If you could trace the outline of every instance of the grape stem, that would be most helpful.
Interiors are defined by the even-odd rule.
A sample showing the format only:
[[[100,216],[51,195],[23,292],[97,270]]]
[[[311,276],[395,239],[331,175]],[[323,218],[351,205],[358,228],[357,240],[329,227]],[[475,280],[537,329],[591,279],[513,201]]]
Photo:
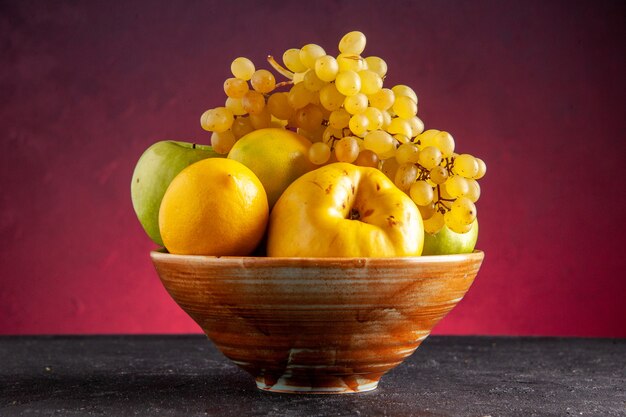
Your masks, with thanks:
[[[294,73],[288,70],[282,66],[276,61],[272,55],[268,55],[267,60],[272,67],[278,72],[290,80],[293,80],[294,74]]]
[[[451,209],[447,205],[443,202],[453,202],[456,200],[452,199],[448,199],[441,197],[441,189],[439,184],[437,184],[437,194],[438,198],[436,202],[434,203],[437,208],[437,210],[442,214],[444,214]]]
[[[333,135],[330,135],[329,140],[330,143],[329,146],[332,152],[333,149],[334,151],[334,146],[337,141],[341,139],[342,138],[337,137]]]
[[[453,175],[452,169],[454,165],[455,158],[453,157],[451,158],[444,158],[445,162],[445,166],[444,166],[448,172],[448,175]]]
[[[293,85],[294,84],[293,81],[282,81],[284,82],[280,82],[275,85],[275,89],[278,88],[289,85]]]

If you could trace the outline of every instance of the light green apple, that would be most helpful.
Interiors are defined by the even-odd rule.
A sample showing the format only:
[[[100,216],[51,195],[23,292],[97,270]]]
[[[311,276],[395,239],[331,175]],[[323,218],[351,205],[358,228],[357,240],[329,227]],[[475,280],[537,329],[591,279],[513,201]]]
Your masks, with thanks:
[[[474,250],[478,235],[478,222],[476,219],[467,233],[457,233],[451,230],[445,225],[439,232],[433,235],[425,232],[424,245],[422,255],[435,255],[454,254],[469,253]]]
[[[161,202],[167,188],[176,175],[186,167],[198,161],[208,158],[222,156],[213,151],[212,146],[198,145],[192,143],[168,140],[155,143],[148,148],[138,160],[132,177],[131,188],[131,199],[136,214],[142,226],[150,238],[157,244],[163,246],[158,224],[158,215]]]

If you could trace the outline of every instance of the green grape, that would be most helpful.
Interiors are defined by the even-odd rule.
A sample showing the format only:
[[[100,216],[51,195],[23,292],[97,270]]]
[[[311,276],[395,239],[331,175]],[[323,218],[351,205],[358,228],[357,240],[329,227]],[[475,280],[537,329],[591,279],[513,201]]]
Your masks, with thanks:
[[[323,111],[326,118],[331,113],[329,112],[321,106],[319,95],[319,91],[313,91],[311,92],[310,103],[319,106]]]
[[[300,57],[300,49],[293,48],[285,51],[283,55],[283,63],[290,71],[295,73],[307,71],[307,67],[301,62]]]
[[[236,117],[231,128],[232,132],[236,139],[238,139],[253,131],[254,129],[249,118],[250,117]]]
[[[323,120],[323,114],[320,108],[316,105],[312,104],[309,104],[304,107],[296,111],[295,120],[296,118],[296,126],[302,128],[306,130],[313,130],[320,126]]]
[[[231,66],[231,71],[234,76],[239,79],[246,81],[250,80],[255,71],[255,67],[253,63],[247,58],[243,57],[239,57],[232,61]]]
[[[415,142],[419,145],[420,149],[422,149],[429,146],[433,146],[438,147],[435,138],[439,134],[440,130],[430,129],[425,131],[419,135],[415,138]]]
[[[366,62],[361,56],[353,54],[346,54],[342,53],[337,56],[337,61],[339,68],[339,72],[346,71],[351,71],[358,72],[366,68]]]
[[[363,151],[365,149],[364,144],[364,138],[359,137],[355,136],[352,137],[356,140],[356,141],[359,148],[359,152]]]
[[[371,95],[376,93],[381,90],[383,85],[383,81],[381,77],[375,72],[370,70],[363,70],[358,72],[358,74],[361,80],[361,90],[364,94]]]
[[[250,80],[250,82],[254,90],[261,93],[268,93],[275,89],[276,81],[274,75],[270,71],[263,69],[254,72]]]
[[[359,154],[359,146],[356,137],[348,136],[341,139],[335,144],[334,148],[336,159],[340,162],[344,162],[351,163],[355,161]]]
[[[304,75],[303,82],[305,86],[309,91],[316,92],[321,90],[328,83],[320,79],[316,74],[315,70],[308,70]]]
[[[353,31],[344,35],[340,41],[338,46],[340,53],[345,53],[359,55],[362,53],[365,48],[366,44],[366,39],[365,35],[361,32],[357,31]]]
[[[350,118],[348,126],[354,135],[362,137],[367,133],[368,125],[369,122],[367,118],[364,114],[355,114]]]
[[[471,224],[469,225],[465,225],[458,221],[458,220],[452,212],[453,211],[449,211],[445,213],[444,218],[445,225],[454,232],[459,233],[464,233],[468,232],[471,228]]]
[[[431,181],[435,184],[441,184],[445,183],[449,176],[448,171],[443,167],[438,165],[432,168],[429,173],[429,177]]]
[[[428,146],[424,148],[419,152],[419,164],[425,168],[429,170],[440,164],[442,160],[442,155],[440,151],[436,147],[432,146]]]
[[[410,97],[404,96],[396,96],[396,98],[392,108],[396,115],[404,119],[410,119],[417,115],[417,105]]]
[[[299,83],[292,86],[288,94],[288,100],[290,105],[296,110],[302,108],[311,102],[314,96],[313,92],[309,91],[303,83]]]
[[[395,158],[395,154],[399,145],[400,145],[399,141],[395,138],[393,138],[393,145],[391,149],[384,153],[378,156],[382,159],[384,159]]]
[[[462,154],[457,156],[454,160],[453,170],[456,174],[460,175],[465,178],[471,178],[475,177],[478,173],[479,169],[479,165],[475,158],[471,155],[467,154]]]
[[[435,203],[431,203],[423,206],[417,206],[419,210],[423,220],[426,220],[431,218],[436,212]]]
[[[256,130],[264,128],[267,128],[271,126],[271,115],[269,111],[266,106],[261,112],[254,114],[249,114],[250,121],[252,125]]]
[[[366,135],[364,139],[364,148],[374,152],[378,155],[384,154],[390,151],[394,144],[393,137],[386,132],[382,130],[373,130]]]
[[[325,128],[325,129],[322,136],[322,141],[328,145],[332,148],[335,142],[339,139],[343,138],[343,134],[342,129],[336,129],[332,127],[329,126]]]
[[[405,85],[397,85],[393,87],[392,88],[392,92],[393,91],[396,97],[401,96],[406,96],[412,99],[416,104],[418,103],[418,99],[416,94],[414,90],[411,88]]]
[[[376,153],[372,151],[367,149],[362,149],[354,162],[354,164],[359,166],[377,168],[379,163],[379,159]]]
[[[346,96],[351,96],[356,94],[360,92],[361,86],[361,80],[357,72],[351,71],[343,71],[339,72],[335,80],[335,85],[338,91],[342,94]]]
[[[321,142],[316,142],[311,145],[308,151],[308,157],[311,162],[316,165],[321,165],[325,163],[329,160],[331,154],[331,150],[329,146],[325,143]]]
[[[305,130],[301,128],[297,128],[297,133],[298,133],[310,140],[313,143],[322,141],[323,134],[326,128],[327,127],[321,124],[312,130]]]
[[[364,112],[369,121],[369,125],[368,130],[376,130],[381,129],[384,120],[382,112],[378,109],[374,107],[367,107]]]
[[[409,194],[412,200],[419,206],[429,206],[433,202],[434,194],[433,187],[425,181],[421,180],[413,183],[410,187]]]
[[[390,158],[382,161],[380,170],[390,179],[393,181],[395,180],[395,176],[397,171],[399,167],[399,165],[395,159],[396,158]]]
[[[381,79],[386,75],[388,68],[386,62],[382,58],[375,56],[365,57],[365,62],[366,62],[368,69],[378,74]]]
[[[243,107],[247,113],[251,114],[257,114],[261,112],[265,107],[265,97],[260,93],[256,91],[251,90],[246,93],[242,99]]]
[[[400,134],[394,134],[393,136],[399,143],[400,144],[408,143],[410,141],[408,137],[404,135]]]
[[[345,95],[341,94],[337,89],[334,83],[330,83],[332,84],[328,84],[321,89],[319,93],[319,97],[321,105],[326,109],[330,111],[334,111],[340,109],[343,104],[345,99]]]
[[[364,113],[368,106],[368,100],[366,95],[362,93],[359,93],[354,95],[346,97],[343,105],[345,110],[352,115],[357,114]]]
[[[385,110],[381,110],[381,113],[383,117],[383,122],[381,126],[381,129],[386,130],[390,124],[392,120],[392,118],[389,112]]]
[[[397,117],[392,119],[388,126],[386,127],[386,131],[393,135],[394,134],[399,134],[403,135],[408,138],[412,137],[411,136],[411,127],[409,122],[405,119],[399,118]]]
[[[418,169],[413,163],[409,163],[399,165],[394,178],[394,182],[397,187],[403,191],[408,192],[409,190],[415,182],[418,174]]]
[[[432,216],[427,219],[424,219],[423,223],[425,231],[430,234],[436,234],[442,229],[445,224],[444,216],[441,212],[436,211]]]
[[[201,126],[204,130],[216,132],[224,132],[230,129],[234,121],[234,116],[232,112],[225,107],[217,107],[212,109],[211,109],[204,112],[201,117]]]
[[[211,136],[211,145],[214,151],[219,154],[227,154],[232,148],[237,140],[231,130],[227,130],[223,132],[213,132]]]
[[[453,137],[448,132],[442,131],[435,135],[434,140],[434,145],[441,151],[444,158],[448,158],[452,156],[454,152],[455,144]]]
[[[318,45],[314,44],[307,44],[301,48],[299,57],[302,64],[306,67],[310,69],[314,69],[316,60],[321,57],[327,54],[322,47]]]
[[[468,191],[463,195],[469,198],[473,203],[477,202],[480,196],[481,191],[479,183],[475,180],[473,179],[466,179],[466,180],[468,184]]]
[[[331,112],[329,118],[329,126],[330,126],[336,129],[342,129],[347,127],[350,119],[352,115],[342,108],[341,107],[340,109]]]
[[[318,78],[323,81],[329,82],[334,81],[336,77],[339,70],[338,64],[335,58],[329,55],[325,55],[316,59],[314,70]]]
[[[411,129],[411,137],[415,137],[422,133],[424,130],[424,124],[422,120],[418,117],[414,116],[409,119],[408,119]]]
[[[395,154],[395,158],[396,158],[399,164],[412,163],[418,163],[418,154],[419,152],[417,146],[412,143],[402,143],[397,149]]]
[[[271,114],[275,117],[282,120],[287,120],[291,118],[294,114],[294,109],[290,105],[288,97],[288,93],[284,92],[278,92],[273,94],[269,97],[267,102],[267,106]]]
[[[487,168],[485,163],[482,159],[478,158],[475,158],[479,168],[477,173],[474,177],[474,179],[478,180],[479,179],[483,177],[484,177]]]
[[[242,98],[249,89],[248,83],[244,80],[237,78],[228,78],[224,83],[224,90],[227,96],[233,98]]]
[[[446,183],[445,183],[438,185],[433,183],[434,186],[436,186],[435,191],[435,201],[442,199],[443,200],[454,200],[456,197],[451,196],[447,190],[446,185]]]
[[[462,177],[457,175],[453,175],[448,178],[445,182],[445,190],[449,195],[450,197],[455,198],[465,195],[469,192],[469,187],[468,183],[466,179]]]
[[[229,109],[235,116],[239,116],[247,114],[247,111],[244,109],[242,99],[239,99],[228,97],[225,103],[225,107]]]
[[[469,225],[474,222],[476,218],[477,212],[475,204],[467,197],[459,197],[451,204],[450,212],[456,221],[464,225]]]
[[[386,110],[392,107],[395,100],[395,95],[391,89],[383,88],[377,92],[373,94],[368,96],[371,106],[377,108],[381,110]]]

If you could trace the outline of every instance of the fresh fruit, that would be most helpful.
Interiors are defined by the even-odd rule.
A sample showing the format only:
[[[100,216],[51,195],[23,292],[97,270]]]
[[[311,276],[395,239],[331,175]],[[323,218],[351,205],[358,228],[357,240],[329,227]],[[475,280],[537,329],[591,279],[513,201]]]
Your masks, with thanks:
[[[308,139],[289,130],[278,128],[268,128],[253,131],[238,140],[228,154],[228,158],[239,162],[251,169],[258,177],[266,191],[270,208],[274,205],[282,193],[292,182],[303,174],[317,167],[309,159],[308,154],[311,143]]]
[[[467,198],[474,204],[481,195],[477,180],[483,177],[487,168],[482,160],[471,155],[455,153],[455,141],[449,133],[433,129],[424,131],[424,123],[418,116],[418,96],[413,88],[400,83],[387,88],[383,86],[388,67],[381,57],[362,55],[367,44],[365,34],[354,30],[341,38],[338,47],[340,53],[335,57],[328,55],[321,46],[313,44],[287,50],[283,55],[284,67],[269,55],[268,62],[286,81],[276,82],[267,70],[255,70],[254,63],[244,58],[236,58],[232,65],[234,78],[228,79],[223,87],[227,95],[226,106],[209,110],[202,116],[202,127],[214,132],[218,152],[226,151],[241,136],[236,134],[243,120],[250,120],[254,129],[266,127],[273,123],[296,131],[314,142],[321,142],[327,146],[315,145],[308,154],[310,161],[317,166],[339,161],[376,167],[385,172],[396,185],[415,200],[425,220],[438,213],[436,217],[428,223],[435,233],[445,224],[457,233],[468,232],[470,223],[476,216],[476,207],[458,199]],[[247,104],[242,107],[234,99],[250,88],[247,79],[253,88],[241,99]]]
[[[414,202],[379,170],[346,163],[333,163],[303,175],[291,184],[278,200],[271,213],[268,234],[268,256],[279,257],[378,257],[419,256],[422,251],[424,230],[421,217]]]
[[[435,255],[454,254],[469,253],[474,250],[478,235],[478,222],[476,219],[472,224],[470,230],[465,233],[458,233],[454,232],[444,225],[439,232],[432,234],[425,232],[424,237],[424,246],[422,255]]]
[[[136,214],[142,226],[148,235],[157,245],[164,246],[159,230],[158,219],[159,208],[164,194],[172,179],[184,168],[203,159],[220,156],[209,146],[200,145],[178,141],[161,141],[153,144],[145,151],[139,159],[134,170],[131,183],[131,199]]]
[[[184,169],[173,179],[163,197],[159,213],[159,225],[165,247],[170,253],[179,254],[224,256],[247,255],[253,251],[262,239],[266,228],[269,212],[266,194],[260,181],[252,171],[237,161],[220,158],[211,158],[193,164]]]
[[[418,94],[408,85],[383,86],[388,70],[386,62],[378,56],[363,56],[367,42],[364,33],[353,30],[340,39],[338,56],[329,56],[321,46],[314,44],[288,49],[283,55],[284,67],[268,55],[268,64],[286,80],[280,81],[268,69],[259,69],[246,57],[237,57],[231,64],[232,76],[223,83],[225,105],[206,110],[200,118],[202,128],[211,132],[211,147],[168,141],[156,143],[140,158],[134,173],[131,188],[133,205],[143,227],[154,241],[180,253],[250,253],[261,238],[253,233],[263,229],[263,209],[241,197],[241,187],[265,193],[268,210],[278,205],[275,225],[287,224],[272,242],[272,254],[298,253],[302,256],[399,256],[420,254],[424,233],[429,246],[425,254],[473,250],[478,231],[476,203],[482,193],[478,181],[487,173],[484,161],[469,154],[455,153],[455,140],[448,132],[426,128],[419,117]],[[195,167],[177,181],[165,210],[161,201],[174,177],[195,161],[226,154],[230,162],[241,163],[231,172],[233,165],[223,162],[210,162],[218,168],[212,174]],[[231,179],[251,174],[258,184],[246,188],[240,183],[219,188],[221,174]],[[276,203],[288,187],[290,191],[285,203]],[[160,221],[167,226],[168,239],[162,238]],[[316,180],[305,184],[298,180],[305,175]],[[222,219],[212,212],[236,213]],[[334,212],[326,212],[318,207],[333,207]],[[159,208],[166,213],[165,220],[159,218]],[[407,230],[417,228],[421,232],[409,234]],[[324,184],[324,195],[315,184]],[[201,187],[197,179],[209,180]],[[382,188],[372,192],[374,182]],[[371,207],[377,214],[368,214]],[[306,174],[316,168],[316,174]]]

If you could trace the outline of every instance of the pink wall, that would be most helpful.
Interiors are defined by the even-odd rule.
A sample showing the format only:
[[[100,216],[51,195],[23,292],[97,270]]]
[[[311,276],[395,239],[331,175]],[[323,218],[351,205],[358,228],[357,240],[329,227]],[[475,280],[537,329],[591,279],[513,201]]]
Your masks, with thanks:
[[[390,1],[373,3],[371,9],[356,2],[325,1],[301,2],[186,2],[177,6],[167,1],[49,3],[21,1],[3,2],[0,11],[0,131],[2,143],[0,165],[0,334],[62,333],[195,332],[199,329],[177,308],[160,285],[147,253],[153,248],[133,215],[128,187],[135,162],[144,149],[159,139],[177,139],[208,143],[209,136],[199,128],[199,116],[205,109],[223,103],[221,87],[233,58],[244,54],[260,64],[267,53],[280,54],[287,48],[314,41],[332,50],[343,33],[356,28],[368,34],[368,54],[383,56],[391,65],[387,84],[409,83],[420,96],[420,113],[428,127],[449,130],[455,136],[459,150],[483,157],[489,167],[478,206],[481,229],[479,244],[487,259],[471,292],[437,329],[436,333],[604,336],[626,337],[626,256],[618,252],[624,247],[626,233],[624,164],[626,47],[625,6],[619,2]]]

